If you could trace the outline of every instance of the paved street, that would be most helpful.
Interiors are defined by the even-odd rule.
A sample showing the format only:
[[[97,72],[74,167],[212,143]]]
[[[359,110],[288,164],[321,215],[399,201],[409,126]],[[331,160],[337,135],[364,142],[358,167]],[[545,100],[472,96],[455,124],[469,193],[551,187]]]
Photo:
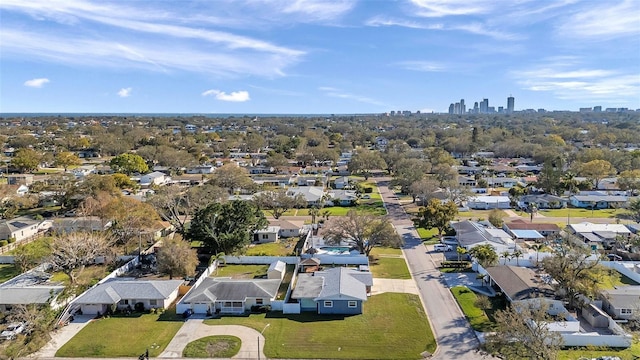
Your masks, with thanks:
[[[388,216],[405,242],[403,250],[409,269],[416,283],[437,341],[438,347],[433,359],[486,359],[487,357],[478,353],[479,342],[448,288],[441,273],[437,268],[431,256],[423,245],[416,231],[410,218],[404,211],[395,195],[388,187],[388,178],[378,178],[377,180],[381,195],[388,211]]]

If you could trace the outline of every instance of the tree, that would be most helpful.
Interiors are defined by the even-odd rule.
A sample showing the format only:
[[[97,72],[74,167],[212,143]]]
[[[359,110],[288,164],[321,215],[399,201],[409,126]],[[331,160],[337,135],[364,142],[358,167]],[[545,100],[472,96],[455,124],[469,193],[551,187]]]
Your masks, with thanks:
[[[555,159],[547,159],[544,163],[537,180],[537,187],[545,191],[545,193],[556,195],[559,193],[561,186],[560,180],[562,175],[563,163],[562,159],[559,157]]]
[[[411,184],[409,188],[409,193],[412,197],[414,202],[416,201],[416,197],[420,199],[420,204],[425,205],[434,197],[436,192],[440,189],[438,181],[431,178],[427,177],[422,179]]]
[[[356,247],[361,254],[369,255],[374,246],[383,246],[398,247],[402,244],[402,240],[388,219],[384,217],[376,216],[355,210],[350,210],[346,216],[333,218],[329,223],[325,225],[324,238],[328,244],[339,244],[344,241]]]
[[[59,167],[63,167],[65,172],[67,171],[70,166],[79,166],[82,162],[78,156],[71,152],[65,151],[66,152],[61,152],[56,155],[54,162],[55,166]]]
[[[635,199],[630,201],[629,200],[629,204],[627,208],[627,212],[632,219],[637,222],[640,222],[640,199]]]
[[[116,187],[120,189],[135,189],[139,187],[137,183],[134,181],[130,179],[130,177],[124,174],[120,173],[118,173],[111,175],[113,178]]]
[[[498,261],[498,256],[494,247],[488,244],[479,245],[474,247],[469,250],[469,254],[476,259],[481,266],[485,268],[495,265]]]
[[[251,179],[247,170],[234,164],[226,164],[216,169],[211,179],[211,184],[223,188],[228,189],[229,194],[233,194],[235,189],[239,188],[242,189],[251,189],[256,185]]]
[[[546,360],[555,359],[563,343],[563,339],[558,332],[549,330],[547,324],[553,320],[548,313],[549,306],[544,299],[535,299],[531,300],[513,303],[508,309],[497,311],[495,315],[496,325],[496,331],[488,334],[486,338],[486,347],[488,351],[507,359],[525,359]]]
[[[539,253],[544,247],[544,245],[542,244],[534,244],[530,246],[531,248],[532,249],[536,251],[536,266],[538,266],[539,262]]]
[[[268,224],[267,220],[261,210],[252,203],[238,200],[234,200],[223,204],[219,203],[213,203],[197,211],[190,225],[189,231],[187,233],[187,239],[194,241],[202,241],[214,253],[225,252],[223,253],[230,254],[250,243],[252,233],[257,230],[265,228]]]
[[[439,235],[441,238],[448,228],[450,222],[454,219],[458,212],[457,206],[451,201],[443,204],[439,199],[431,199],[427,205],[419,209],[417,221],[418,225],[426,229],[434,228],[438,229]]]
[[[468,251],[466,248],[459,246],[457,246],[456,251],[458,259],[458,261],[461,261],[461,257],[469,252]]]
[[[133,173],[140,173],[140,174],[149,172],[149,168],[144,159],[140,156],[136,154],[125,153],[114,157],[110,162],[110,165],[114,172],[130,175]]]
[[[511,259],[512,254],[508,251],[502,251],[504,252],[500,253],[500,257],[504,259],[504,263],[506,266],[507,261]]]
[[[492,209],[489,214],[488,219],[488,220],[491,224],[497,228],[501,228],[504,222],[503,220],[504,214],[505,213],[498,209]]]
[[[516,260],[516,266],[519,266],[519,259],[523,254],[524,253],[520,250],[515,250],[513,253],[513,258],[517,259]]]
[[[77,278],[86,266],[94,264],[97,257],[102,256],[109,257],[113,240],[107,235],[95,232],[91,233],[85,232],[74,232],[72,233],[64,234],[54,237],[50,246],[51,255],[48,262],[52,265],[53,269],[61,271],[69,277],[71,284],[76,284]]]
[[[581,240],[570,237],[566,237],[552,256],[547,257],[542,260],[542,267],[557,283],[557,290],[556,294],[563,296],[568,302],[570,308],[574,308],[580,294],[587,296],[595,296],[599,288],[599,284],[601,273],[598,260],[592,258],[590,250],[579,243]]]
[[[575,178],[575,174],[572,172],[566,172],[566,173],[562,175],[560,180],[561,188],[566,191],[567,191],[571,194],[574,194],[578,192],[578,187],[579,183]]]
[[[171,280],[175,276],[189,276],[193,275],[199,262],[196,250],[191,248],[190,244],[188,242],[175,238],[163,240],[163,244],[157,251],[157,256],[158,272],[169,275]]]
[[[586,177],[591,180],[596,189],[598,188],[600,182],[604,177],[612,175],[616,172],[611,163],[605,160],[593,160],[583,164],[579,167],[580,171],[580,174]]]
[[[18,247],[13,251],[14,259],[14,264],[21,273],[25,272],[42,263],[42,261],[51,255],[49,242],[49,238],[43,238]]]
[[[631,195],[637,193],[640,189],[640,170],[636,169],[632,170],[627,170],[623,171],[619,174],[617,182],[619,187],[621,190],[630,191]]]
[[[290,165],[289,164],[289,160],[285,157],[285,155],[281,153],[275,153],[275,152],[268,155],[266,163],[266,166],[271,167],[273,167],[276,171],[278,173],[280,169],[285,168]]]
[[[348,165],[348,170],[353,174],[362,174],[367,180],[370,175],[372,170],[381,169],[386,169],[387,166],[384,160],[381,156],[379,152],[375,151],[365,150],[364,151],[360,151],[353,155]]]
[[[16,151],[13,158],[11,160],[11,166],[15,167],[21,172],[31,172],[37,169],[40,163],[42,157],[39,153],[32,149],[28,148],[21,148]]]
[[[392,185],[401,187],[401,192],[404,194],[409,194],[411,185],[416,182],[420,181],[424,177],[428,170],[428,165],[424,160],[413,158],[400,160],[396,165],[396,167],[392,182]]]
[[[44,345],[50,338],[50,332],[53,328],[56,317],[56,312],[49,307],[38,304],[19,304],[12,306],[11,310],[6,313],[6,321],[9,323],[23,323],[25,328],[22,334],[18,336],[16,340],[4,345],[0,350],[0,358],[5,359],[15,359],[24,358],[40,346]]]
[[[253,200],[260,209],[266,209],[270,211],[275,219],[279,219],[286,211],[292,208],[300,208],[306,206],[307,202],[303,195],[299,193],[294,196],[289,196],[284,188],[279,190],[262,192],[254,195]]]

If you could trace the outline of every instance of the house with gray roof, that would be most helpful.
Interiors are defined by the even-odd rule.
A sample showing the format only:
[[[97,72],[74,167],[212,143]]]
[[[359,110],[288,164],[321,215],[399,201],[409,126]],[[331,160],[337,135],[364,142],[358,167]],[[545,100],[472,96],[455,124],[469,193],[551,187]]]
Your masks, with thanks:
[[[287,190],[287,195],[294,197],[300,194],[304,197],[307,202],[307,206],[319,205],[325,195],[324,187],[310,186],[303,186],[301,187],[292,187]]]
[[[300,304],[301,311],[312,311],[321,314],[362,314],[362,303],[366,300],[373,284],[372,274],[369,272],[364,272],[344,267],[338,267],[312,273],[300,273],[295,287],[290,298],[297,300]]]
[[[189,305],[192,311],[197,314],[217,313],[230,314],[241,314],[250,310],[252,306],[263,306],[270,305],[277,295],[279,287],[282,281],[280,278],[272,279],[243,279],[217,278],[207,277],[198,286],[187,294],[181,303]]]
[[[133,309],[136,303],[142,303],[145,309],[158,308],[168,308],[176,299],[178,295],[180,285],[183,285],[183,280],[139,280],[131,278],[116,278],[104,282],[88,290],[75,300],[74,304],[79,305],[83,314],[103,314],[109,311],[121,310],[129,307]]]
[[[613,195],[608,195],[604,194],[600,195],[596,194],[589,194],[587,195],[574,195],[570,196],[569,200],[572,206],[579,208],[590,208],[598,209],[619,208],[626,204],[629,199],[627,196]]]
[[[553,298],[554,294],[553,289],[546,279],[537,274],[534,270],[527,268],[515,266],[496,266],[494,267],[488,267],[486,270],[490,278],[490,285],[494,285],[498,287],[505,296],[511,302],[532,299],[541,297]]]
[[[39,228],[43,221],[34,219],[26,216],[0,221],[0,240],[6,240],[13,237],[17,242],[35,235],[39,232]]]
[[[640,286],[623,286],[613,289],[601,290],[602,308],[605,311],[615,319],[630,319],[636,312],[640,311]]]
[[[50,282],[51,275],[44,271],[42,266],[19,275],[1,284],[0,285],[0,313],[11,310],[14,306],[19,305],[35,304],[42,305],[48,304],[54,309],[58,307],[56,301],[59,294],[64,290],[64,286],[57,282]]]

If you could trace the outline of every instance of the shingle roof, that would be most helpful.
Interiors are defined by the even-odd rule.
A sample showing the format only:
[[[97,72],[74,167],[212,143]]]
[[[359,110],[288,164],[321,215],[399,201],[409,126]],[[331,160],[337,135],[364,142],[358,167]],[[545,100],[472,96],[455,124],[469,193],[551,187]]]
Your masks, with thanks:
[[[609,303],[613,306],[618,309],[623,309],[621,308],[631,309],[636,312],[635,308],[640,304],[640,286],[625,286],[614,289],[604,290],[603,289],[602,293],[607,299]]]
[[[127,279],[114,279],[103,283],[89,290],[79,297],[75,302],[87,304],[112,304],[124,299],[165,299],[179,287],[184,282],[181,280],[151,280],[147,281],[143,280]]]
[[[343,267],[339,267],[317,272],[313,274],[299,274],[297,283],[291,298],[314,298],[314,300],[367,300],[366,285],[371,286],[373,282],[371,273],[358,271]]]
[[[45,304],[49,302],[52,297],[54,297],[64,289],[64,286],[30,286],[28,287],[0,287],[0,304],[12,305],[23,304]]]
[[[541,295],[546,297],[553,296],[553,289],[539,277],[537,277],[535,271],[527,268],[514,266],[496,266],[487,268],[486,270],[491,278],[512,301],[522,300],[537,297]]]
[[[268,298],[272,299],[276,297],[281,281],[280,279],[259,279],[241,280],[226,278],[205,278],[201,284],[184,299],[184,302],[188,303],[204,301],[243,301],[247,298]]]

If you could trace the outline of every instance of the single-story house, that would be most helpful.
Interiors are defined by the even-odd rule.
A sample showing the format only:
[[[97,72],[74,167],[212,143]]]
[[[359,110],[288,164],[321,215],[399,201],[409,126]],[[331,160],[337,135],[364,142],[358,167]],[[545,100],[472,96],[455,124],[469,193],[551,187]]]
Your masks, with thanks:
[[[291,220],[277,219],[269,219],[270,226],[275,226],[279,227],[279,236],[283,238],[297,237],[301,235],[303,231],[304,225],[304,221]]]
[[[212,313],[217,312],[231,314],[240,314],[251,309],[251,306],[255,306],[270,305],[272,301],[276,298],[281,281],[281,279],[247,279],[213,278],[209,277],[204,279],[200,285],[188,293],[182,302],[191,306],[194,313],[201,314]]]
[[[164,173],[156,171],[140,176],[140,185],[142,186],[163,185],[169,182],[172,179]]]
[[[214,171],[215,167],[212,165],[201,165],[197,166],[191,167],[186,170],[187,175],[188,174],[212,174]]]
[[[52,227],[53,231],[59,233],[68,233],[76,231],[86,231],[90,232],[105,231],[111,227],[112,222],[107,220],[104,221],[96,216],[85,216],[81,217],[58,218],[54,220]]]
[[[567,208],[568,200],[560,197],[548,194],[542,194],[540,195],[525,195],[520,198],[518,202],[518,206],[522,209],[528,209],[531,204],[536,204],[538,209],[554,209]]]
[[[317,182],[322,182],[322,178],[314,176],[299,176],[297,179],[297,185],[300,186],[312,186],[316,185]]]
[[[18,242],[37,234],[40,226],[43,221],[39,220],[35,220],[26,216],[5,220],[0,220],[0,240],[6,240],[10,238],[14,238]]]
[[[507,196],[476,196],[470,197],[467,201],[467,207],[471,209],[479,209],[483,210],[498,209],[508,209],[511,207],[510,202],[510,198]]]
[[[278,187],[285,187],[294,184],[294,178],[290,176],[260,176],[258,177],[252,177],[253,182],[259,185],[273,186]]]
[[[624,224],[599,224],[587,222],[572,224],[567,225],[567,231],[577,236],[583,240],[588,244],[597,248],[604,247],[609,247],[615,240],[617,236],[623,236],[627,237],[631,236],[631,232]]]
[[[603,302],[602,308],[615,319],[628,319],[632,317],[634,313],[640,311],[640,286],[637,285],[633,286],[623,286],[615,289],[601,290],[601,298]]]
[[[142,303],[145,309],[158,308],[168,308],[176,299],[178,295],[180,285],[183,285],[183,280],[140,280],[129,278],[117,278],[108,280],[86,291],[73,302],[79,306],[83,314],[103,314],[108,311],[114,311],[118,309],[134,308],[136,303]]]
[[[572,195],[569,199],[571,205],[577,208],[591,208],[600,209],[617,208],[621,207],[628,202],[628,196],[610,195]]]
[[[96,169],[96,165],[87,165],[83,166],[80,166],[69,171],[76,177],[79,178],[83,178],[88,175],[94,173]]]
[[[489,276],[489,284],[497,286],[510,302],[536,298],[540,296],[554,298],[554,290],[544,277],[538,274],[533,270],[528,268],[515,266],[502,266],[488,267],[486,270]]]
[[[32,304],[45,305],[45,304],[52,305],[59,294],[64,290],[64,286],[60,285],[36,285],[34,286],[4,286],[0,287],[0,313],[10,311],[15,305],[28,305]]]
[[[531,223],[527,221],[521,219],[517,219],[510,222],[506,222],[503,224],[503,228],[506,232],[511,233],[515,230],[534,230],[546,237],[555,236],[559,235],[561,230],[556,224],[550,223]]]
[[[10,185],[27,185],[27,186],[31,185],[34,181],[34,175],[32,174],[11,174],[7,175],[7,184]]]
[[[372,274],[369,272],[363,272],[344,267],[337,267],[321,271],[317,271],[313,273],[299,273],[296,285],[292,293],[291,298],[299,301],[302,311],[312,311],[321,314],[362,314],[362,303],[367,300],[368,292],[373,284]]]
[[[323,187],[309,186],[299,187],[289,188],[287,191],[287,195],[294,197],[298,194],[302,194],[306,201],[308,206],[319,205],[325,196],[325,192]]]
[[[355,190],[331,190],[327,193],[330,198],[329,202],[332,206],[350,206],[355,205],[358,198]]]
[[[498,254],[506,251],[511,252],[516,251],[516,244],[512,237],[503,230],[494,228],[491,226],[486,226],[480,223],[467,220],[466,221],[452,222],[451,225],[456,232],[455,238],[460,246],[468,250],[476,246],[486,244],[492,245]]]
[[[334,180],[334,185],[335,189],[344,189],[349,187],[350,182],[349,177],[345,176],[340,176],[342,177],[339,177]]]
[[[263,229],[256,230],[253,235],[253,242],[260,243],[264,243],[277,242],[279,239],[280,226],[268,226]]]
[[[514,187],[519,184],[519,180],[518,179],[503,177],[488,177],[490,178],[485,178],[489,187],[494,187],[492,188],[499,187],[510,188]]]

